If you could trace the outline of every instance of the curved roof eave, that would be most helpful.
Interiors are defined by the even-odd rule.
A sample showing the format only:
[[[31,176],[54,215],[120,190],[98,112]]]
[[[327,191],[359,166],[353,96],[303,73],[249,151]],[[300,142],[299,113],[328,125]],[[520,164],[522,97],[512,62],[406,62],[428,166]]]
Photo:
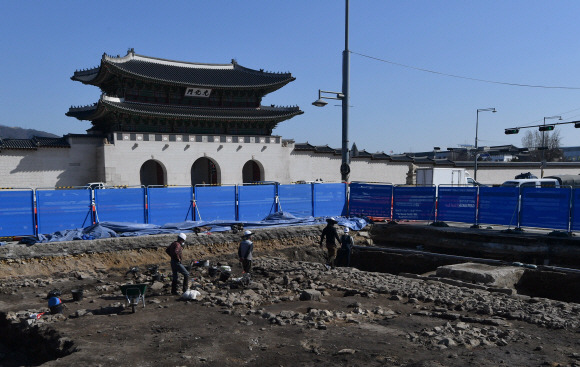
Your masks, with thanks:
[[[251,113],[259,110],[266,113],[260,116],[228,115],[220,115],[218,109],[215,110],[216,114],[195,114],[196,110],[200,112],[200,109],[194,109],[182,108],[185,113],[177,113],[165,111],[156,111],[141,109],[138,107],[145,106],[137,103],[129,105],[119,99],[108,97],[102,97],[97,104],[82,107],[70,108],[66,115],[70,117],[74,117],[80,120],[95,120],[102,117],[108,112],[112,110],[116,110],[139,115],[153,117],[169,117],[186,119],[207,120],[218,120],[263,121],[283,121],[290,118],[305,113],[297,107],[286,108],[268,107],[264,107],[260,109],[253,109],[235,110],[238,111],[245,111]],[[169,108],[169,106],[159,105],[146,105],[148,107]]]
[[[231,64],[209,64],[184,62],[150,57],[136,54],[131,48],[125,57],[114,57],[103,54],[99,67],[75,72],[71,79],[86,84],[97,85],[105,79],[112,69],[121,74],[128,75],[136,79],[161,83],[178,86],[195,86],[216,89],[266,89],[273,91],[295,80],[291,73],[273,73],[243,67],[233,60]],[[221,70],[231,73],[237,73],[243,84],[219,84],[223,80],[229,80],[233,78],[223,78]],[[206,80],[193,80],[201,73],[205,72],[213,74],[204,76]],[[197,75],[193,75],[192,70],[198,71]],[[214,82],[207,81],[212,78]],[[143,73],[150,70],[149,74]]]

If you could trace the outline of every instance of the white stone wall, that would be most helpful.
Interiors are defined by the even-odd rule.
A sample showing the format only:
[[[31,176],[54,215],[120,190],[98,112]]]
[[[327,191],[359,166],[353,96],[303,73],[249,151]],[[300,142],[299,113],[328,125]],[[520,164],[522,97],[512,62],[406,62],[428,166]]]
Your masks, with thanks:
[[[146,161],[155,160],[165,169],[166,185],[191,185],[191,168],[197,159],[205,157],[215,162],[218,167],[218,180],[222,185],[243,183],[242,170],[245,163],[251,160],[256,161],[263,172],[263,180],[287,184],[301,180],[308,181],[340,182],[341,155],[315,153],[311,151],[294,151],[294,143],[273,136],[268,143],[264,137],[251,137],[249,142],[245,142],[243,137],[239,137],[239,142],[234,142],[234,137],[215,137],[215,143],[207,136],[188,136],[194,141],[170,141],[169,135],[161,135],[167,140],[155,141],[155,134],[148,134],[149,141],[144,140],[144,134],[128,134],[124,133],[109,141],[89,136],[67,136],[72,148],[40,148],[36,150],[4,150],[0,152],[0,187],[29,187],[82,186],[89,182],[103,181],[108,185],[121,185],[134,186],[140,184],[140,168]],[[377,182],[405,184],[411,163],[355,157],[351,161],[350,181]],[[489,185],[500,184],[518,174],[529,171],[540,178],[540,167],[537,163],[499,163],[493,166],[483,165],[478,167],[478,181]],[[549,163],[543,175],[580,173],[580,163]],[[473,166],[465,166],[469,173],[473,177]],[[430,166],[427,164],[417,164],[417,166]]]
[[[0,187],[14,187],[45,188],[69,186],[79,186],[91,182],[98,181],[98,173],[95,156],[100,140],[90,139],[79,139],[72,137],[68,139],[72,148],[40,148],[36,150],[15,150],[11,149],[0,151]]]

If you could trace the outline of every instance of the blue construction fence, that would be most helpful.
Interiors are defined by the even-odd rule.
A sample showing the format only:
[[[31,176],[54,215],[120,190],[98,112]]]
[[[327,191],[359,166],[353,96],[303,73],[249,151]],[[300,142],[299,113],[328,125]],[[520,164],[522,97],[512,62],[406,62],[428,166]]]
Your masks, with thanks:
[[[580,189],[562,187],[558,188],[476,187],[441,186],[437,187],[399,186],[390,184],[353,182],[349,184],[339,183],[236,185],[229,186],[139,187],[97,189],[20,189],[0,190],[0,237],[27,236],[53,233],[70,229],[83,228],[99,222],[117,222],[163,225],[188,221],[259,221],[276,212],[284,211],[296,217],[359,216],[398,221],[442,221],[522,227],[535,227],[569,231],[580,230]]]
[[[300,184],[292,185],[266,184],[254,185],[165,187],[130,187],[97,189],[93,190],[84,188],[54,189],[20,189],[0,190],[0,237],[33,236],[86,227],[99,222],[115,222],[164,225],[189,221],[259,221],[278,211],[284,211],[300,218],[307,217],[347,216],[347,183],[327,183],[325,184]]]

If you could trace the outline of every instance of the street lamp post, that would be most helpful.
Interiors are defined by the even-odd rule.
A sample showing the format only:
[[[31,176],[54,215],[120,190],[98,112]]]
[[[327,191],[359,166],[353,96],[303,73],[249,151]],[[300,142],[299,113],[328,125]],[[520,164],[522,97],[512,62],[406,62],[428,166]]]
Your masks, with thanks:
[[[478,118],[479,112],[489,112],[489,111],[494,113],[497,112],[495,108],[485,108],[483,109],[477,109],[476,116],[476,126],[475,143],[474,164],[474,180],[477,181],[477,171],[478,167],[477,164],[478,156],[477,152],[478,148]]]
[[[349,91],[350,79],[349,81],[350,65],[349,38],[349,0],[345,0],[345,48],[343,52],[342,69],[342,92],[331,92],[319,90],[319,99],[312,104],[318,107],[322,107],[328,104],[322,100],[325,99],[336,99],[341,100],[342,104],[342,163],[340,169],[341,177],[342,181],[347,182],[350,174],[350,162],[348,134],[349,116]],[[333,97],[324,96],[323,93],[328,93],[336,95]]]
[[[544,168],[546,164],[545,157],[545,152],[546,148],[545,143],[545,130],[546,120],[549,119],[555,119],[562,120],[562,116],[552,116],[548,117],[544,117],[543,120],[542,137],[542,149],[541,147],[542,152],[541,173],[541,177],[539,178],[543,178],[544,174]]]

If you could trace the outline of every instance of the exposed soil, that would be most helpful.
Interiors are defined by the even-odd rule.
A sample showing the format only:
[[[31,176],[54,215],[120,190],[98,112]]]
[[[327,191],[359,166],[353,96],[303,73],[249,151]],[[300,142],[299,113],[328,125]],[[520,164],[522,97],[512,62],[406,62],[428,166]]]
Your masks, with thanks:
[[[40,245],[34,253],[13,249],[0,264],[0,317],[2,330],[11,330],[1,338],[0,365],[85,366],[371,366],[580,366],[580,336],[577,324],[559,329],[520,319],[509,319],[479,312],[427,297],[416,297],[406,292],[404,287],[433,287],[430,282],[342,268],[327,271],[322,264],[325,253],[317,246],[319,227],[259,231],[255,239],[255,262],[251,286],[241,286],[232,279],[242,276],[235,254],[239,234],[200,236],[183,252],[187,260],[209,259],[212,265],[218,262],[232,266],[232,277],[225,282],[209,276],[207,267],[193,267],[191,288],[200,290],[199,299],[189,301],[170,295],[169,265],[163,248],[172,241],[172,236],[153,236],[149,239],[132,239],[139,244],[125,245],[129,238],[106,243],[113,251],[102,250],[98,244],[83,244],[87,249],[71,255],[78,244],[58,245],[52,253]],[[461,330],[476,330],[478,334],[492,333],[502,336],[484,343],[473,341],[469,344],[437,339],[435,334],[446,328],[457,333]],[[144,308],[141,304],[132,314],[118,286],[129,282],[148,283]],[[30,319],[27,313],[47,312],[46,293],[55,288],[60,290],[65,307],[64,316],[43,316],[38,320]],[[539,299],[528,301],[569,310],[579,318],[580,305]],[[321,299],[299,300],[304,289],[314,289],[321,293]],[[146,269],[156,264],[164,277],[155,283]],[[467,292],[446,284],[436,284],[440,293]],[[469,293],[483,303],[497,296],[480,293]],[[32,339],[30,331],[43,336],[47,348],[38,348],[39,339]],[[72,289],[83,289],[83,300],[72,301]],[[243,296],[254,297],[252,302],[237,301]],[[138,272],[128,271],[137,266]]]

